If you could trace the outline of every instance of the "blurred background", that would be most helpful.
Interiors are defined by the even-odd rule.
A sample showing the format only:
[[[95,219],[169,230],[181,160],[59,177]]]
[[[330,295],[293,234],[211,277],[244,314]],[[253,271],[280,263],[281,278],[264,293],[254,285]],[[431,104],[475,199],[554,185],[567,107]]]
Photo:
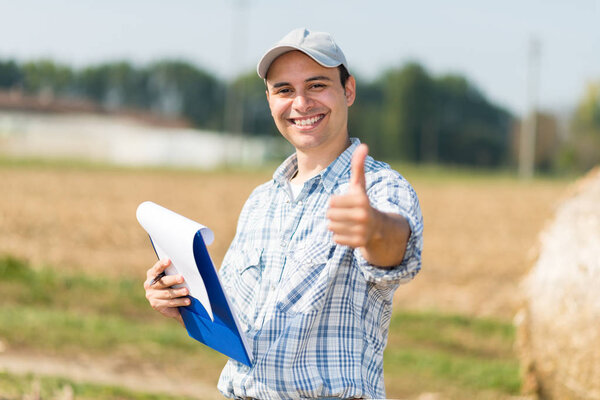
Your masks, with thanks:
[[[226,359],[190,339],[176,325],[153,314],[144,297],[142,282],[155,259],[147,237],[135,219],[135,208],[149,199],[211,227],[217,236],[209,252],[218,267],[233,236],[239,210],[253,187],[269,179],[274,169],[292,150],[275,129],[255,66],[262,54],[291,29],[299,27],[331,32],[344,51],[357,82],[357,100],[350,110],[349,133],[369,144],[372,156],[389,162],[413,183],[420,198],[425,220],[424,268],[415,281],[398,289],[386,357],[386,384],[390,398],[517,398],[524,382],[514,347],[516,332],[512,321],[523,301],[519,284],[536,260],[539,236],[573,182],[600,162],[600,1],[507,1],[495,4],[464,0],[454,2],[350,1],[173,1],[43,1],[0,2],[0,177],[4,193],[0,198],[0,398],[219,398],[215,384]]]

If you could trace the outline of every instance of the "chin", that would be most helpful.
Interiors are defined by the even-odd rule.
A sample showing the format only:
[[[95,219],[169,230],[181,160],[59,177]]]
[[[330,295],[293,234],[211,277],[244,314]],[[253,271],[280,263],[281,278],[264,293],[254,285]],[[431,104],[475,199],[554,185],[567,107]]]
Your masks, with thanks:
[[[296,135],[290,140],[289,138],[288,140],[295,148],[300,150],[307,149],[315,148],[321,146],[324,141],[322,138],[314,137],[306,135],[303,137],[299,137]]]

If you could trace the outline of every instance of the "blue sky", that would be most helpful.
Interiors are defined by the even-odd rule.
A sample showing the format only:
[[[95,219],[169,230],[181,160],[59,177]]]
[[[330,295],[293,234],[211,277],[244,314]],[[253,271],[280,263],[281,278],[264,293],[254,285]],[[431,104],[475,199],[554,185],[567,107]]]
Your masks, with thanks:
[[[544,1],[510,0],[491,2],[468,0],[444,1],[354,1],[215,0],[211,1],[197,0],[102,0],[0,0],[0,58],[12,58],[23,61],[46,57],[77,67],[95,63],[125,59],[140,64],[167,57],[184,59],[224,78],[252,69],[264,51],[291,29],[301,26],[331,32],[345,52],[352,72],[365,79],[372,79],[387,68],[403,65],[406,61],[418,61],[433,74],[458,73],[466,75],[489,99],[520,115],[528,108],[527,92],[528,50],[532,37],[541,43],[538,99],[543,108],[570,109],[581,96],[587,82],[600,80],[600,0]]]

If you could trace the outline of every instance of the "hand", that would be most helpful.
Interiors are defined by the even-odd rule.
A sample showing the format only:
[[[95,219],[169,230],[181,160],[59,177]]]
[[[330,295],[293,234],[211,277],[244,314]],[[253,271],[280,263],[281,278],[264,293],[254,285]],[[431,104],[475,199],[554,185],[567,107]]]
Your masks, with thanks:
[[[153,285],[150,284],[154,278],[163,271],[172,263],[167,259],[165,260],[160,260],[147,271],[147,278],[143,285],[146,293],[146,297],[153,309],[159,312],[166,317],[174,318],[183,325],[183,320],[177,307],[186,306],[190,304],[190,299],[186,297],[189,293],[187,288],[173,288],[172,286],[183,283],[185,279],[180,275],[166,275]]]
[[[349,187],[347,193],[342,195],[336,195],[331,197],[327,217],[329,220],[329,230],[333,232],[333,240],[337,243],[355,248],[367,246],[373,238],[377,228],[379,214],[370,204],[366,191],[365,164],[365,160],[368,154],[368,146],[362,143],[354,152],[351,163],[351,175]]]

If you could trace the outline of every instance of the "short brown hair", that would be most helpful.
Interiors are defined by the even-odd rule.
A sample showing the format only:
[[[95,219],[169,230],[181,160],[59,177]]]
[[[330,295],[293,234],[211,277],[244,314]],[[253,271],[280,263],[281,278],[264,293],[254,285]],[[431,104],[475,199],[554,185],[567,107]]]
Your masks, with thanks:
[[[340,80],[343,88],[345,88],[345,85],[347,80],[350,76],[349,72],[343,64],[339,64],[338,68],[340,75]]]

